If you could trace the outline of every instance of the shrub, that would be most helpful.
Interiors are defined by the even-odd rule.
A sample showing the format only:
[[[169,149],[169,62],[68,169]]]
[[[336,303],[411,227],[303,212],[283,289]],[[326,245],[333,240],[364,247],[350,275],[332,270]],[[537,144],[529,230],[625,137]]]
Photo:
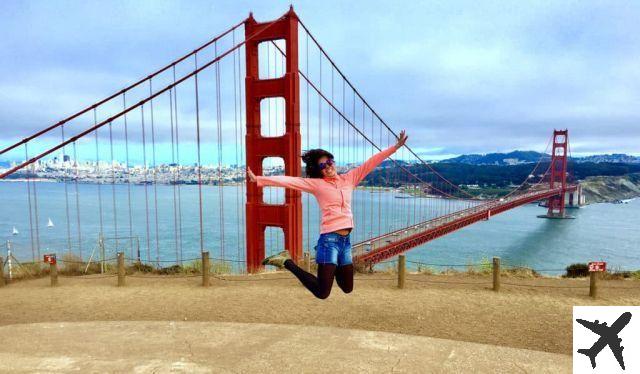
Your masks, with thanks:
[[[181,266],[176,264],[171,266],[158,269],[157,273],[158,272],[160,274],[179,274],[183,272],[183,270]]]
[[[135,271],[141,272],[144,273],[150,273],[154,271],[154,268],[150,265],[139,262],[134,262],[131,266],[131,268]]]
[[[82,259],[78,256],[70,252],[68,252],[62,255],[62,261],[63,265],[61,271],[63,274],[76,275],[81,274],[84,270]]]
[[[22,279],[34,277],[41,277],[49,274],[49,265],[45,265],[41,263],[37,262],[30,262],[26,263],[16,263],[13,267],[13,279]]]
[[[585,277],[589,275],[589,272],[588,265],[583,263],[577,263],[569,265],[566,269],[566,277],[571,278],[581,277]]]

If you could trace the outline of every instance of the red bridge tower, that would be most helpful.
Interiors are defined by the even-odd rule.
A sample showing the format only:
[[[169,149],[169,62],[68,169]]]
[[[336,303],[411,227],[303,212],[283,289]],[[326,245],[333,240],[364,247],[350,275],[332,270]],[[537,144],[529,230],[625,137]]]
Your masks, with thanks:
[[[273,22],[257,23],[251,14],[245,23],[246,57],[246,118],[247,122],[246,145],[246,156],[247,164],[256,175],[263,175],[262,161],[268,157],[280,157],[284,160],[285,174],[291,176],[301,176],[301,144],[299,110],[298,37],[298,18],[292,8],[285,16]],[[248,272],[255,272],[261,269],[261,261],[265,255],[265,227],[281,227],[284,233],[284,245],[296,262],[302,251],[302,216],[301,193],[286,188],[284,205],[264,204],[263,197],[263,189],[250,182],[247,186],[246,223],[246,238],[247,242],[246,263]],[[283,77],[272,79],[260,79],[258,45],[263,42],[270,42],[274,40],[284,40],[286,47],[286,70]],[[261,122],[260,103],[262,99],[282,97],[285,103],[285,132],[282,136],[266,137],[261,136]]]
[[[548,201],[548,210],[547,217],[554,218],[565,218],[565,195],[566,187],[567,165],[568,130],[554,130],[551,162],[550,169],[549,189],[557,188],[559,183],[563,193],[550,197]]]

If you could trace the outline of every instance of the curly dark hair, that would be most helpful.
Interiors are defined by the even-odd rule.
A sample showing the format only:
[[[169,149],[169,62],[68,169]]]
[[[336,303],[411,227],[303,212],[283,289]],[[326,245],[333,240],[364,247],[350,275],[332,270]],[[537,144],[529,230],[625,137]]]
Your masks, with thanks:
[[[318,165],[318,161],[323,157],[326,157],[332,160],[334,157],[331,153],[325,150],[321,149],[311,149],[303,153],[302,158],[306,166],[305,170],[307,177],[312,178],[323,178],[322,173]]]

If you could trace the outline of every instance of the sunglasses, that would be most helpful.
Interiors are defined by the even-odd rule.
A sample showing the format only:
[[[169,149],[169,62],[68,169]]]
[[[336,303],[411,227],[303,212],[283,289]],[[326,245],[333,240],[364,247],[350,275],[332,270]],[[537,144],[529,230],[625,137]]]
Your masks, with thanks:
[[[335,164],[334,160],[333,159],[329,159],[325,162],[323,162],[318,164],[319,170],[324,170],[327,166],[331,166]]]

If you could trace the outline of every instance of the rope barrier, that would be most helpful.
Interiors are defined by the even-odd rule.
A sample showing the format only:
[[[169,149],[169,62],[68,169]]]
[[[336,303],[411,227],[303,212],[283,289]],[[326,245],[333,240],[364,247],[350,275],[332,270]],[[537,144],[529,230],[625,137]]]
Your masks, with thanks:
[[[408,264],[409,263],[426,266],[431,266],[450,267],[460,267],[479,266],[483,264],[445,264],[425,263],[407,260]]]
[[[58,277],[65,278],[71,278],[84,280],[101,279],[117,277],[117,274],[107,275],[103,275],[95,276],[91,274],[86,274],[78,275],[72,276],[74,275],[66,275],[58,274]]]
[[[507,285],[520,287],[524,287],[545,288],[555,288],[562,289],[566,288],[567,289],[588,288],[588,285],[582,286],[563,286],[543,285],[538,285],[518,284],[506,282],[501,282],[502,285]]]
[[[148,265],[152,265],[159,262],[162,263],[174,263],[179,266],[176,261],[177,260],[169,260],[151,261],[147,262],[143,261],[139,261],[138,259],[129,258],[125,258],[126,261],[135,262],[139,262],[142,264]],[[218,258],[210,258],[210,261],[227,262],[239,263],[243,263],[245,262],[241,260],[237,260]],[[191,262],[198,261],[202,259],[201,257],[197,257],[197,258],[186,259],[182,259],[182,262],[185,263]]]
[[[173,274],[157,275],[153,274],[145,275],[127,274],[126,277],[139,278],[161,278],[168,279],[185,278],[189,278],[200,277],[203,275],[201,274],[195,274],[177,275]]]
[[[456,284],[475,285],[488,285],[492,283],[488,282],[458,282],[442,281],[422,280],[408,277],[405,279],[412,281],[424,283],[428,283],[447,284]]]

